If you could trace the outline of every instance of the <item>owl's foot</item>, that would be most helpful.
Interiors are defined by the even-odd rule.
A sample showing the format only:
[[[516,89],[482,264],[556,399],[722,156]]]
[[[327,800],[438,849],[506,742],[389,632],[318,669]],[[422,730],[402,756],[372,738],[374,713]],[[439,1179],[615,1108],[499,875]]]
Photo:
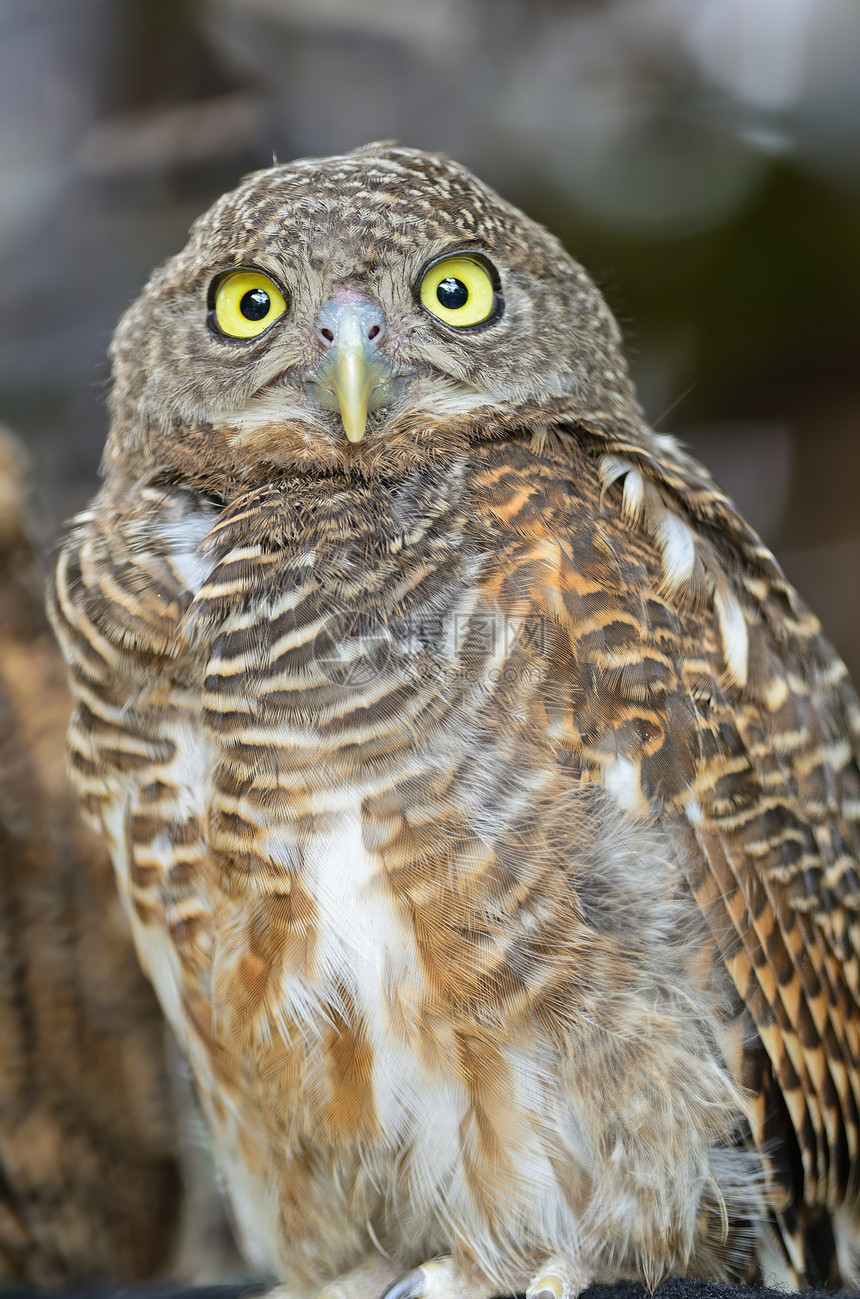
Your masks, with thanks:
[[[402,1275],[388,1287],[380,1299],[492,1299],[499,1294],[499,1287],[491,1282],[477,1269],[465,1269],[457,1265],[452,1258],[445,1256],[428,1262]],[[568,1258],[554,1257],[545,1261],[530,1277],[525,1274],[510,1280],[504,1293],[526,1292],[526,1299],[574,1299],[590,1284],[591,1276]]]
[[[364,1261],[326,1286],[318,1295],[316,1299],[373,1299],[384,1291],[386,1293],[399,1283],[397,1279],[398,1267],[380,1256],[375,1256]],[[266,1295],[263,1299],[290,1299],[290,1296],[280,1296],[277,1290]]]
[[[556,1256],[545,1261],[530,1278],[526,1291],[526,1299],[574,1299],[593,1281],[590,1273],[567,1257]]]
[[[491,1299],[498,1291],[477,1268],[463,1268],[448,1256],[440,1256],[400,1276],[382,1295],[380,1299]]]
[[[321,1290],[315,1294],[315,1299],[375,1299],[388,1287],[395,1283],[400,1271],[397,1266],[381,1257],[375,1256],[364,1261],[352,1269],[334,1278]],[[306,1286],[285,1281],[266,1291],[260,1299],[309,1299],[309,1294],[314,1294]]]

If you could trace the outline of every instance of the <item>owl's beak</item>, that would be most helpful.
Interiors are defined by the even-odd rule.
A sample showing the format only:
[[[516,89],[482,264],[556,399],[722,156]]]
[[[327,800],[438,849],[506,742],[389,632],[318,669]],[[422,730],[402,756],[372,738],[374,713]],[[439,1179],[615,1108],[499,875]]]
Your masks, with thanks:
[[[353,290],[345,290],[321,308],[315,323],[318,338],[327,349],[321,360],[307,375],[307,381],[317,402],[325,408],[339,411],[347,439],[352,443],[359,443],[364,437],[369,412],[389,403],[394,395],[396,374],[393,364],[377,349],[385,331],[385,319],[380,307]]]

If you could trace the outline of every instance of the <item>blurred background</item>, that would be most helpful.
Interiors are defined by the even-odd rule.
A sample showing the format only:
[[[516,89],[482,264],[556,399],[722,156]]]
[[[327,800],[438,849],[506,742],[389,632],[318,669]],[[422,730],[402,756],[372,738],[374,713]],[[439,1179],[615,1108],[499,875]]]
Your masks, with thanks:
[[[678,434],[714,471],[780,558],[860,680],[860,7],[853,0],[0,0],[0,418],[23,435],[34,463],[37,505],[32,527],[37,544],[47,555],[63,522],[92,495],[105,431],[106,349],[114,323],[155,264],[182,246],[190,220],[247,171],[301,155],[339,152],[380,137],[448,152],[552,229],[595,276],[620,320],[647,414],[656,427]]]

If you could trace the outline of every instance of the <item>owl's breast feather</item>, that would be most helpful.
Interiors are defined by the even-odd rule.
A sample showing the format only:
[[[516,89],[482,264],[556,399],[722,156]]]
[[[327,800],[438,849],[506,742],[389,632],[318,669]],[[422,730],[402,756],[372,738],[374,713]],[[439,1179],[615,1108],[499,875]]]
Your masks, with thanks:
[[[750,1160],[722,1145],[742,1121],[741,1095],[712,1049],[709,1006],[689,914],[676,904],[678,864],[669,843],[560,757],[570,719],[557,620],[531,617],[533,596],[561,561],[559,544],[514,535],[500,560],[463,507],[452,472],[368,499],[340,484],[302,505],[282,487],[200,519],[169,516],[163,532],[138,520],[134,547],[102,515],[86,524],[58,577],[58,614],[78,661],[78,711],[72,733],[73,763],[108,836],[143,961],[189,1054],[252,1253],[284,1272],[297,1265],[295,1249],[327,1249],[309,1219],[297,1234],[278,1217],[302,1184],[341,1225],[351,1222],[345,1187],[379,1223],[386,1204],[398,1242],[431,1254],[444,1247],[452,1214],[501,1276],[500,1238],[517,1239],[527,1222],[549,1252],[561,1251],[587,1218],[603,1240],[624,1241],[632,1211],[662,1238],[671,1229],[692,1240],[698,1208],[688,1187],[716,1183],[727,1201],[749,1205]],[[666,1071],[676,1080],[670,1105],[648,1115],[661,1131],[641,1141],[641,1095],[659,1092]],[[671,1152],[656,1209],[648,1154],[657,1146]],[[617,1085],[595,1097],[594,1079],[611,1072]]]

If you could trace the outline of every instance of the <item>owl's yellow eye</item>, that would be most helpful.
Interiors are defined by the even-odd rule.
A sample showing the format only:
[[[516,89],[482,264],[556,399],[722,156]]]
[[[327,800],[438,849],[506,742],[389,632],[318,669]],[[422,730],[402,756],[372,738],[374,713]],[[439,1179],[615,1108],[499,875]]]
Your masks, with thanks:
[[[440,259],[425,270],[420,287],[420,302],[430,314],[447,324],[459,328],[474,329],[498,317],[501,301],[489,269],[483,261],[464,253]]]
[[[260,335],[272,325],[286,310],[286,300],[277,285],[264,273],[252,270],[239,270],[225,275],[217,282],[214,301],[214,319],[218,330],[227,337],[239,339],[249,339]]]

